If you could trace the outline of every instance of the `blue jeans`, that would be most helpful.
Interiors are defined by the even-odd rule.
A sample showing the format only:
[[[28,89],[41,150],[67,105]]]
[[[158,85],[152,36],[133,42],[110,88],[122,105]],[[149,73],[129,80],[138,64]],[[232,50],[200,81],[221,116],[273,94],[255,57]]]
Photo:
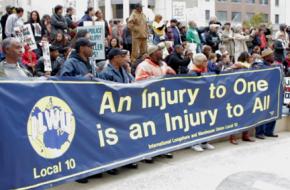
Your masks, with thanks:
[[[272,135],[274,134],[275,124],[276,126],[276,121],[274,121],[269,123],[256,127],[256,136],[265,135],[267,136]]]

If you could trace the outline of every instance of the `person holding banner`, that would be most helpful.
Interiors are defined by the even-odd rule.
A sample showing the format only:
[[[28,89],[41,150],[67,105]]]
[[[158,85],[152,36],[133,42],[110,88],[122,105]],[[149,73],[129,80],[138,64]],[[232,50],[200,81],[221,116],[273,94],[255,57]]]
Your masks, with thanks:
[[[95,46],[95,43],[85,38],[80,38],[76,41],[75,46],[75,51],[72,52],[69,59],[65,62],[61,70],[61,76],[68,76],[81,77],[92,78],[97,76],[93,76],[92,72],[92,68],[90,64],[89,59],[92,55],[93,53],[93,46]]]
[[[190,69],[189,70],[189,74],[199,76],[203,75],[201,74],[203,73],[207,73],[208,71],[208,61],[207,57],[203,54],[202,53],[198,53],[193,57],[194,63]],[[205,149],[210,150],[214,150],[215,148],[215,147],[207,142],[203,142],[205,143],[194,145],[190,148],[198,152],[203,152]]]
[[[111,81],[121,83],[130,83],[134,81],[134,78],[126,71],[125,67],[126,61],[125,59],[128,53],[126,50],[124,50],[117,48],[112,48],[108,54],[108,58],[110,63],[107,66],[100,74],[100,78]]]
[[[147,20],[145,15],[142,11],[142,6],[141,4],[137,4],[135,7],[135,9],[129,18],[128,23],[128,27],[130,30],[132,34],[132,52],[131,57],[132,63],[135,63],[137,58],[141,57],[142,56],[146,53],[147,49],[147,43],[148,33]]]
[[[276,121],[272,121],[272,122],[256,127],[256,138],[259,139],[264,140],[266,136],[267,137],[272,137],[276,138],[279,136],[276,134],[274,134],[275,127],[276,123]],[[253,66],[253,68],[260,69],[267,67],[272,66],[274,62],[274,53],[272,49],[268,48],[262,51],[262,55],[263,61],[258,63],[254,63]]]
[[[143,80],[159,76],[170,75],[176,75],[176,72],[163,61],[162,60],[162,49],[155,45],[152,45],[148,47],[148,51],[147,52],[149,56],[148,58],[147,58],[137,66],[136,72],[135,75],[137,81],[142,80]]]
[[[148,47],[147,54],[150,56],[147,58],[137,66],[135,77],[136,77],[136,81],[144,80],[160,76],[169,75],[176,75],[176,72],[163,61],[162,62],[163,57],[162,53],[162,49],[155,45],[151,45]],[[148,158],[144,160],[147,163],[152,163],[154,162],[153,158]],[[168,153],[164,155],[167,158],[173,158],[173,157],[172,153]]]
[[[19,27],[24,25],[24,23],[22,19],[24,11],[23,8],[16,8],[16,13],[10,15],[7,20],[5,27],[5,33],[7,37],[15,37],[16,35],[14,29],[15,27]]]
[[[128,51],[117,48],[112,48],[108,54],[109,63],[107,66],[99,75],[100,78],[106,80],[114,82],[123,83],[130,83],[134,82],[134,77],[129,73],[127,71],[125,67],[127,60]],[[118,174],[118,170],[117,169],[113,169],[106,172],[112,175],[116,175]],[[138,167],[137,163],[133,163],[126,166],[128,168],[134,168],[134,169],[138,168]]]

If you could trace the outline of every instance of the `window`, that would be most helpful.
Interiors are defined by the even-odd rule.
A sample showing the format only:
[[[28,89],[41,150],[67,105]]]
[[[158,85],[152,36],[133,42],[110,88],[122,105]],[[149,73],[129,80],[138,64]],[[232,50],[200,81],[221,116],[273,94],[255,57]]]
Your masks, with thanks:
[[[275,16],[275,24],[279,24],[279,15],[277,13]]]
[[[210,10],[205,10],[205,17],[206,21],[209,21],[210,19]]]
[[[264,22],[268,22],[269,20],[269,15],[267,14],[263,14]]]
[[[235,3],[240,3],[242,1],[240,0],[230,0]]]
[[[246,0],[246,4],[247,3],[255,4],[255,0]]]
[[[250,20],[255,14],[256,13],[249,12],[245,15],[247,15],[247,19]]]
[[[279,0],[275,0],[275,6],[279,6]]]
[[[267,5],[268,5],[268,0],[260,0],[260,4]]]
[[[227,11],[218,11],[216,12],[217,20],[218,20],[222,22],[226,22],[227,20]]]
[[[241,22],[241,12],[232,12],[232,16],[231,19],[232,17],[232,22],[238,23]]]
[[[219,2],[226,2],[228,0],[216,0]]]

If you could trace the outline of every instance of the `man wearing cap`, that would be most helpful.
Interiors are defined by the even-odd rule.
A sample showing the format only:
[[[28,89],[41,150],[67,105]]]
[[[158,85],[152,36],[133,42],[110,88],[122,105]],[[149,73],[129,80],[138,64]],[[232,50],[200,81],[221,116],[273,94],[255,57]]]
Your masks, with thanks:
[[[163,76],[169,74],[174,75],[177,73],[163,61],[162,60],[162,51],[159,47],[155,45],[152,45],[148,47],[148,53],[149,57],[139,64],[136,70],[136,80],[142,80],[159,76]]]
[[[109,63],[105,69],[99,74],[99,78],[110,81],[121,83],[130,83],[134,81],[134,77],[126,71],[125,67],[124,67],[126,63],[126,57],[128,53],[128,51],[117,48],[114,48],[109,51],[108,55]],[[119,173],[117,169],[112,169],[107,172],[107,173],[112,175],[116,175]],[[134,169],[138,168],[138,167],[137,163],[133,163],[126,166],[128,168],[134,168]]]
[[[274,134],[275,127],[276,123],[276,121],[272,121],[272,122],[256,127],[256,138],[264,140],[266,135],[266,137],[278,137],[278,135]],[[261,69],[273,65],[274,61],[274,53],[272,49],[268,48],[264,50],[263,49],[262,55],[263,61],[258,63],[254,63],[253,66],[254,68]]]
[[[97,76],[93,76],[92,72],[92,68],[90,64],[89,59],[92,55],[93,53],[93,46],[96,44],[85,38],[80,38],[76,41],[75,46],[75,51],[72,52],[69,59],[65,62],[62,69],[61,70],[61,76],[67,76],[84,77],[91,78]]]
[[[121,83],[130,83],[134,81],[134,78],[128,73],[124,67],[124,65],[126,62],[125,58],[128,53],[128,51],[117,48],[114,48],[110,50],[108,54],[109,63],[105,69],[100,73],[99,77],[105,80]]]
[[[162,60],[162,49],[155,45],[150,45],[148,48],[147,54],[150,56],[147,58],[137,66],[137,67],[135,75],[137,81],[142,80],[144,80],[160,76],[169,75],[176,75],[176,72],[163,61]],[[152,158],[147,158],[149,159],[145,159],[145,162],[149,163],[153,163],[154,162]],[[173,155],[170,153],[166,153],[168,154],[162,155],[168,158],[173,158]]]
[[[36,67],[36,75],[39,76],[56,76],[60,75],[60,71],[62,66],[64,62],[64,59],[61,58],[59,53],[59,49],[55,46],[53,46],[53,45],[49,47],[50,53],[50,58],[52,71],[47,72],[46,70],[45,72],[44,57],[41,57],[38,61],[38,63]]]
[[[135,63],[136,59],[142,56],[146,53],[147,49],[147,45],[148,31],[147,22],[145,14],[142,11],[142,6],[141,4],[137,4],[135,7],[135,10],[134,10],[129,18],[128,23],[128,27],[130,30],[132,34],[132,56],[131,54],[132,63]]]

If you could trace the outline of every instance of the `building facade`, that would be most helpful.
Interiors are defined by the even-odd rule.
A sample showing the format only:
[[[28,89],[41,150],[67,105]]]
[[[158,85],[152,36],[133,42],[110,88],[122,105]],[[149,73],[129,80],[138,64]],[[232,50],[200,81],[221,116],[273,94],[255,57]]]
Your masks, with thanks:
[[[215,14],[215,0],[51,0],[47,1],[37,0],[2,0],[0,13],[1,12],[3,13],[6,5],[19,6],[23,7],[26,10],[24,18],[33,10],[37,10],[41,16],[45,14],[52,14],[53,7],[59,4],[63,5],[65,8],[71,6],[76,9],[76,20],[81,18],[88,6],[94,7],[103,11],[105,16],[106,20],[116,19],[125,21],[125,19],[129,17],[136,3],[142,3],[144,12],[149,20],[147,21],[153,21],[155,14],[161,14],[165,20],[169,20],[173,18],[178,19],[186,24],[190,20],[195,20],[199,26],[206,25],[210,17]]]
[[[197,22],[198,25],[205,25],[208,21],[210,16],[215,14],[215,0],[98,0],[91,0],[96,2],[98,7],[105,13],[107,20],[116,19],[124,19],[128,18],[136,3],[142,3],[144,7],[143,9],[149,21],[153,20],[155,14],[161,14],[165,20],[169,20],[175,18],[185,23],[193,19]]]
[[[278,30],[279,24],[283,23],[289,25],[290,25],[290,10],[289,12],[290,5],[290,1],[288,0],[272,0],[271,3],[271,22],[276,30],[277,28]]]
[[[251,17],[257,13],[261,13],[264,15],[264,19],[265,23],[270,21],[271,9],[271,0],[216,0],[215,8],[215,12],[217,17],[219,21],[224,22],[242,23],[244,21],[251,19]]]

